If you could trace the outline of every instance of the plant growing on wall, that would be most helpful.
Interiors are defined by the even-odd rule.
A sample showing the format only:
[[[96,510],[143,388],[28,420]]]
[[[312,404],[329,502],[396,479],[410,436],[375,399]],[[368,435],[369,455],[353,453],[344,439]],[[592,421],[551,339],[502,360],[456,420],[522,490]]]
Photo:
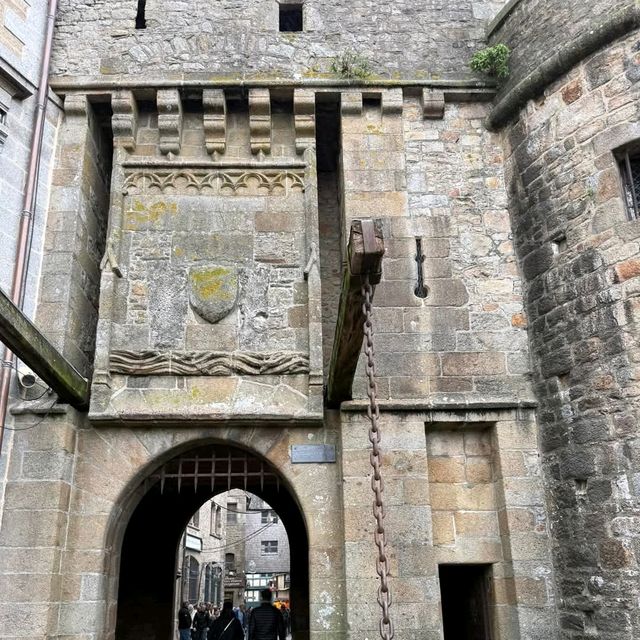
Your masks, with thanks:
[[[331,71],[343,78],[355,78],[364,79],[372,75],[372,69],[369,60],[364,56],[352,51],[348,50],[333,60],[331,66]]]
[[[505,44],[498,44],[484,49],[475,53],[472,57],[470,63],[471,69],[489,76],[502,79],[508,77],[509,73],[509,64],[510,50]]]

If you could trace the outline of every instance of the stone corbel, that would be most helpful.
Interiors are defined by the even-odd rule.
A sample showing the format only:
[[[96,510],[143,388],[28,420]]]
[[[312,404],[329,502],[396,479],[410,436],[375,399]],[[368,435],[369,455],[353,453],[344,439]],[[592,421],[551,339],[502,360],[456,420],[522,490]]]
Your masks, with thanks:
[[[73,117],[86,117],[88,113],[88,102],[86,94],[70,94],[65,97],[64,104],[64,112],[66,118]]]
[[[226,130],[227,122],[225,94],[223,89],[203,89],[203,122],[206,148],[208,153],[213,155],[220,154],[224,154],[226,149]]]
[[[382,115],[402,115],[403,107],[403,95],[402,88],[393,88],[391,89],[386,89],[382,90]]]
[[[297,153],[301,154],[308,148],[315,147],[315,91],[308,89],[295,89],[294,94],[294,116],[295,126],[296,148]]]
[[[362,92],[358,91],[344,91],[341,96],[341,111],[342,115],[355,115],[353,116],[361,115],[363,110],[363,99]]]
[[[251,152],[254,154],[262,153],[267,154],[271,152],[271,120],[270,93],[269,89],[255,88],[249,89],[249,104],[250,136]]]
[[[441,119],[444,117],[445,103],[443,91],[435,89],[423,88],[422,91],[422,97],[423,117],[426,119]]]
[[[138,110],[137,103],[131,91],[127,90],[120,90],[111,95],[112,114],[112,126],[114,145],[122,147],[130,151],[135,151],[138,121]]]
[[[160,89],[157,93],[158,125],[159,133],[159,148],[162,154],[180,154],[183,121],[183,111],[181,97],[178,89]]]

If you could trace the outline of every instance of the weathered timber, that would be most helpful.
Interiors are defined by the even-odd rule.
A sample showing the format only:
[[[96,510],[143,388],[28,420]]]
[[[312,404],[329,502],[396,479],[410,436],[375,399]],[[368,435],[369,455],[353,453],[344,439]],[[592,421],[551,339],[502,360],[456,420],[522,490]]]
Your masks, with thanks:
[[[89,404],[89,383],[28,319],[12,302],[5,292],[0,289],[0,340],[52,388],[61,400],[79,409],[87,409]]]
[[[338,407],[342,401],[351,400],[353,381],[364,334],[364,315],[362,307],[364,301],[361,289],[364,275],[369,273],[369,281],[373,286],[380,281],[382,270],[382,259],[385,252],[381,220],[354,220],[351,226],[347,262],[344,269],[337,321],[326,394],[327,403],[331,407]]]

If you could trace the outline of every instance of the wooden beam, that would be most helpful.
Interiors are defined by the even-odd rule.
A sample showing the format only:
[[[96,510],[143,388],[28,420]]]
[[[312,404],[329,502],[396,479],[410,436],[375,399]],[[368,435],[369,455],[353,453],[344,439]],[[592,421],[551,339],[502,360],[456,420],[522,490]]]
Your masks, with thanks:
[[[0,288],[0,340],[52,388],[57,394],[61,401],[66,402],[83,411],[89,407],[89,383],[47,339],[13,303],[7,295]]]
[[[362,307],[364,301],[361,290],[364,275],[369,273],[369,280],[372,285],[379,283],[382,271],[382,259],[385,250],[382,229],[382,224],[380,220],[365,219],[352,221],[348,246],[348,256],[343,275],[338,315],[332,353],[326,395],[328,406],[334,408],[339,406],[341,402],[351,399],[353,382],[364,335],[364,315]]]

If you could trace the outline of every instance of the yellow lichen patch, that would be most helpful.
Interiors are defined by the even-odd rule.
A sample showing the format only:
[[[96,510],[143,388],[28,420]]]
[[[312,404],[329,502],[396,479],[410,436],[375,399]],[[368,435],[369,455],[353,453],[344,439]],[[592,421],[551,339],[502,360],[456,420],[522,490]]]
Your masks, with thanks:
[[[215,298],[222,300],[232,300],[235,296],[234,290],[228,287],[229,279],[229,275],[233,279],[233,275],[230,269],[223,267],[213,267],[208,269],[202,269],[191,273],[191,281],[194,293],[203,300],[208,300]]]
[[[124,229],[129,230],[140,230],[145,228],[158,226],[161,221],[168,215],[173,216],[177,214],[177,204],[173,202],[158,201],[148,206],[143,202],[139,200],[134,200],[129,208],[125,213]]]

